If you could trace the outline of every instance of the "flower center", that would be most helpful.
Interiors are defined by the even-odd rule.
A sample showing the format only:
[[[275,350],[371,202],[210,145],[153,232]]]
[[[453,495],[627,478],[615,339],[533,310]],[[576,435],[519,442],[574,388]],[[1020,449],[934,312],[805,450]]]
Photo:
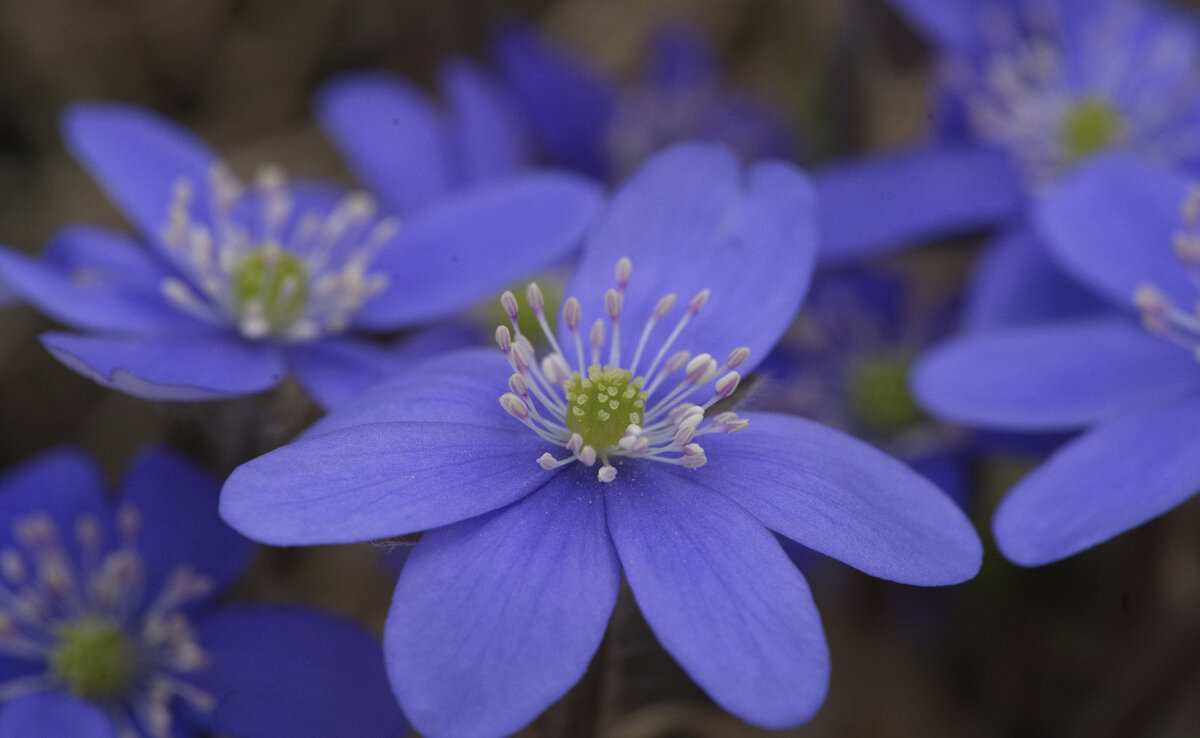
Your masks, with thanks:
[[[871,431],[885,435],[895,435],[919,423],[924,416],[909,391],[908,376],[910,361],[905,357],[894,355],[884,355],[864,359],[850,370],[846,388],[849,404],[856,417]]]
[[[709,290],[701,291],[691,300],[676,325],[643,374],[637,372],[654,328],[671,312],[677,297],[672,293],[659,300],[642,329],[632,360],[626,367],[621,362],[620,333],[624,297],[632,272],[631,260],[622,257],[616,266],[616,288],[607,291],[603,303],[611,328],[607,360],[602,366],[600,357],[606,343],[605,323],[598,319],[589,331],[590,365],[585,371],[583,338],[579,329],[582,316],[580,302],[572,296],[563,305],[563,320],[574,343],[577,369],[573,371],[546,319],[544,297],[535,282],[527,287],[526,300],[552,351],[539,362],[530,339],[521,332],[517,298],[508,291],[500,299],[513,327],[499,326],[495,339],[515,372],[508,381],[510,391],[498,398],[503,408],[545,440],[567,449],[571,455],[561,460],[546,452],[537,462],[547,471],[577,460],[589,467],[601,460],[598,479],[610,483],[618,474],[609,457],[622,456],[644,458],[694,469],[707,463],[703,449],[694,439],[708,433],[732,433],[745,429],[749,422],[728,411],[706,420],[705,412],[715,403],[733,394],[741,378],[734,369],[748,359],[749,349],[735,348],[723,366],[706,353],[693,356],[686,350],[667,355],[676,337],[707,302]],[[696,391],[711,383],[713,396],[701,405],[690,401]],[[684,374],[672,388],[667,381],[679,373]]]
[[[578,371],[572,372],[570,378],[565,384],[566,398],[569,404],[566,422],[568,429],[580,435],[584,443],[595,448],[609,448],[617,445],[630,425],[642,425],[647,393],[641,390],[645,378],[634,378],[629,370],[594,364],[589,367],[587,379]]]
[[[223,163],[213,167],[209,184],[209,206],[200,218],[192,216],[193,182],[185,179],[177,181],[169,221],[162,237],[184,278],[167,277],[161,285],[162,294],[178,308],[202,320],[219,324],[233,324],[245,338],[307,341],[344,330],[364,302],[387,286],[386,275],[367,273],[368,265],[397,232],[394,220],[376,218],[376,204],[364,193],[350,193],[332,207],[296,208],[296,193],[291,192],[281,172],[268,168],[261,173],[252,192],[247,192]]]
[[[63,625],[59,630],[59,643],[50,654],[49,663],[52,671],[71,692],[86,699],[95,699],[115,696],[124,692],[135,674],[136,660],[134,651],[120,626],[112,622],[94,617],[86,617],[81,620]]]
[[[1076,161],[1087,157],[1111,146],[1117,142],[1121,133],[1122,121],[1119,112],[1108,101],[1098,98],[1087,98],[1074,103],[1064,114],[1061,122],[1060,139],[1069,161]]]
[[[239,315],[244,320],[252,315],[266,321],[268,332],[277,332],[290,324],[302,314],[307,300],[307,271],[303,262],[296,256],[278,248],[268,246],[246,254],[242,256],[232,275],[233,298]]]

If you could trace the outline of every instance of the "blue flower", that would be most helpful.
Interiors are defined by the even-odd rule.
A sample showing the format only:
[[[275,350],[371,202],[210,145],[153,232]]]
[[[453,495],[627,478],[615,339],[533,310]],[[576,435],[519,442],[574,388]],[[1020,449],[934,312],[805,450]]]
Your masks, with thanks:
[[[908,372],[914,358],[929,345],[947,335],[957,317],[958,295],[947,296],[929,284],[918,284],[899,271],[859,267],[819,273],[795,323],[755,373],[758,380],[740,407],[802,415],[865,439],[914,467],[962,504],[968,492],[966,464],[974,449],[966,432],[932,419],[919,408],[908,389]]]
[[[317,95],[315,106],[317,119],[357,174],[390,212],[403,216],[454,191],[510,177],[531,165],[528,141],[515,101],[504,87],[487,72],[466,61],[454,60],[439,67],[438,81],[445,104],[435,103],[418,87],[394,75],[376,71],[347,73],[326,83]]]
[[[405,726],[388,686],[379,647],[362,628],[315,610],[275,606],[217,605],[217,600],[249,562],[253,545],[222,523],[216,515],[217,481],[188,460],[163,449],[147,451],[133,461],[120,484],[116,499],[108,498],[101,470],[81,451],[65,448],[47,452],[0,476],[0,732],[3,738],[31,736],[184,738],[210,732],[261,737],[397,736]]]
[[[552,161],[603,180],[618,181],[633,172],[647,156],[673,143],[689,139],[705,139],[733,146],[747,161],[768,156],[786,157],[794,153],[795,144],[782,116],[770,107],[728,87],[712,46],[692,27],[677,23],[662,27],[651,40],[644,78],[636,84],[619,87],[582,60],[551,44],[526,27],[514,23],[501,29],[494,38],[494,56],[508,86],[519,103],[538,148]]]
[[[1200,265],[1200,196],[1185,177],[1125,156],[1098,159],[1042,202],[1037,217],[1063,269],[1111,301],[1107,314],[978,334],[950,342],[925,358],[915,373],[914,392],[932,412],[963,423],[1018,431],[1086,430],[1016,485],[994,514],[993,528],[1000,551],[1017,564],[1036,565],[1058,560],[1099,543],[1171,509],[1200,489],[1200,456],[1194,442],[1200,399],[1200,329],[1194,309]]]
[[[556,332],[550,328],[535,285],[526,295],[553,348],[539,361],[527,336],[503,326],[496,331],[501,352],[477,349],[441,356],[374,388],[322,420],[300,440],[235,469],[222,493],[222,515],[235,527],[260,540],[297,545],[362,541],[426,531],[402,571],[386,627],[385,650],[394,689],[416,729],[429,736],[491,736],[512,733],[534,718],[582,676],[605,631],[624,574],[643,614],[665,648],[721,707],[755,724],[778,728],[807,721],[824,701],[830,664],[820,622],[806,583],[768,528],[876,576],[922,585],[957,583],[974,576],[982,556],[979,540],[961,511],[935,487],[900,463],[863,443],[799,417],[715,409],[782,335],[803,298],[815,257],[810,184],[791,165],[769,161],[742,169],[726,147],[685,143],[653,157],[616,195],[590,233]],[[516,326],[516,298],[507,292],[501,300]],[[585,322],[584,308],[608,316]]]
[[[103,384],[138,396],[167,400],[199,400],[252,393],[273,387],[290,371],[323,404],[330,407],[397,368],[391,354],[357,334],[417,325],[449,314],[543,265],[570,253],[600,200],[594,186],[567,175],[536,175],[485,186],[423,204],[398,223],[365,195],[310,182],[287,183],[277,169],[265,169],[251,188],[244,187],[204,143],[149,112],[121,106],[94,104],[72,107],[65,116],[64,133],[73,152],[88,167],[137,228],[150,249],[121,234],[86,226],[71,226],[56,235],[40,260],[0,250],[0,278],[47,314],[87,334],[48,333],[41,340],[63,363]]]
[[[1126,0],[1055,0],[1033,3],[1022,0],[892,0],[936,45],[940,76],[933,109],[937,131],[929,140],[903,150],[832,164],[818,174],[824,256],[834,260],[858,258],[929,238],[980,228],[1002,228],[976,269],[967,317],[969,323],[984,326],[1082,314],[1098,306],[1050,260],[1028,218],[1029,205],[1067,173],[1098,152],[1120,150],[1167,164],[1194,165],[1200,158],[1200,74],[1200,44],[1193,23],[1150,3]]]

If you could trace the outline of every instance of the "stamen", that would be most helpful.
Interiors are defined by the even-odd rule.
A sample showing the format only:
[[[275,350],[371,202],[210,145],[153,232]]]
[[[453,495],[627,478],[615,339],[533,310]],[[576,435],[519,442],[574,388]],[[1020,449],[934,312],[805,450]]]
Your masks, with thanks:
[[[532,344],[516,327],[518,308],[511,291],[500,298],[513,328],[502,326],[496,329],[496,342],[514,370],[508,381],[508,391],[499,397],[503,409],[544,439],[566,449],[570,455],[561,459],[548,452],[536,459],[547,472],[576,461],[590,467],[600,461],[596,479],[610,483],[617,476],[617,467],[608,461],[613,456],[626,456],[697,468],[708,460],[696,439],[705,434],[738,432],[748,424],[731,412],[722,413],[706,424],[705,413],[713,404],[734,394],[742,376],[733,369],[746,361],[750,351],[744,347],[733,350],[723,365],[706,352],[694,356],[684,349],[669,353],[673,342],[709,299],[708,289],[695,294],[644,376],[634,376],[654,326],[670,312],[677,298],[672,293],[658,300],[641,332],[638,346],[629,369],[621,367],[620,326],[625,292],[630,283],[632,264],[625,258],[616,266],[616,287],[605,292],[603,308],[612,326],[612,337],[606,337],[605,321],[597,319],[588,334],[592,364],[584,369],[584,354],[579,327],[582,321],[581,305],[574,297],[564,301],[563,322],[574,338],[579,369],[572,372],[544,317],[544,300],[536,284],[529,284],[525,296],[549,340],[551,351],[539,361]],[[688,400],[694,390],[712,384],[712,396],[702,406]],[[670,392],[658,391],[664,381],[683,372]],[[607,338],[609,342],[608,364],[598,363]],[[653,396],[652,408],[645,403]]]

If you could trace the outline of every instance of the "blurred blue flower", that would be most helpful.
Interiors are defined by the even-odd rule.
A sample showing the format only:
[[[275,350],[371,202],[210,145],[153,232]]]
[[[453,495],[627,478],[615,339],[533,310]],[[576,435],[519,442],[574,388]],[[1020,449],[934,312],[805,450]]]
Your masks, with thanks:
[[[380,71],[350,72],[327,82],[317,94],[314,111],[322,126],[352,168],[389,213],[403,217],[450,192],[503,179],[530,167],[529,141],[514,99],[502,84],[476,65],[455,59],[439,67],[438,80],[444,103],[433,101],[423,90],[399,77]]]
[[[908,373],[914,358],[930,344],[945,337],[956,324],[960,299],[929,284],[916,284],[897,271],[874,268],[849,268],[818,273],[800,315],[781,341],[755,372],[760,380],[739,406],[745,409],[763,409],[808,417],[870,442],[915,468],[964,506],[968,489],[966,465],[975,449],[968,433],[930,418],[918,407],[909,390]]]
[[[88,226],[70,226],[58,234],[38,261],[9,250],[0,250],[0,279],[49,315],[87,334],[47,333],[42,342],[65,364],[101,383],[138,396],[166,400],[202,400],[268,390],[290,371],[321,404],[332,406],[398,368],[394,355],[357,334],[413,326],[442,317],[572,251],[600,201],[595,187],[572,175],[539,174],[473,188],[450,197],[425,201],[399,223],[380,214],[372,197],[310,182],[288,183],[277,169],[265,169],[252,187],[246,188],[202,141],[146,111],[115,105],[93,104],[71,107],[63,121],[68,144],[137,227],[150,249],[123,235]]]
[[[784,332],[803,298],[815,256],[812,191],[806,179],[785,162],[762,162],[743,169],[727,147],[683,143],[655,156],[620,190],[590,233],[556,332],[548,324],[536,285],[525,294],[554,349],[539,362],[526,335],[501,326],[495,335],[503,354],[479,349],[444,355],[367,391],[320,422],[300,440],[235,469],[222,493],[222,514],[233,526],[260,540],[297,545],[382,539],[426,530],[401,573],[384,635],[394,690],[417,729],[429,736],[494,736],[512,733],[534,718],[583,675],[603,636],[624,573],[642,612],[664,647],[719,706],[750,722],[778,729],[811,718],[827,692],[829,661],[820,621],[805,581],[767,528],[878,577],[922,585],[958,583],[975,575],[982,555],[979,540],[960,510],[934,486],[882,452],[811,421],[773,413],[739,414],[711,407],[729,396]],[[517,326],[517,299],[507,292],[501,302]],[[583,305],[608,315],[587,327]]]
[[[982,227],[1002,229],[978,265],[967,308],[968,323],[983,326],[1081,314],[1096,309],[1096,303],[1052,263],[1028,219],[1030,203],[1083,161],[1102,151],[1124,151],[1167,164],[1194,165],[1200,157],[1200,47],[1194,20],[1141,0],[890,0],[935,44],[940,75],[933,105],[935,135],[912,148],[833,163],[815,176],[820,197],[823,256],[831,260],[857,259],[930,238]]]
[[[662,27],[651,39],[643,78],[633,85],[619,86],[578,57],[546,41],[526,26],[512,23],[495,33],[492,54],[512,95],[518,100],[537,148],[552,161],[606,181],[617,182],[630,174],[651,154],[673,143],[693,139],[721,142],[734,148],[747,162],[762,157],[789,157],[795,154],[795,142],[782,115],[768,105],[731,88],[724,77],[716,52],[698,30],[678,22]]]
[[[217,600],[249,562],[254,546],[221,522],[216,513],[218,482],[193,463],[168,450],[147,450],[130,465],[113,500],[107,495],[101,469],[80,450],[62,448],[45,453],[0,476],[0,736],[189,738],[210,732],[230,735],[290,738],[344,736],[394,738],[405,724],[389,688],[379,646],[363,628],[308,608],[233,605],[217,607]]]
[[[962,423],[1015,431],[1061,431],[1087,429],[1016,485],[996,511],[992,526],[1001,551],[1016,564],[1037,565],[1064,558],[1138,525],[1179,504],[1200,489],[1200,457],[1194,440],[1200,411],[1200,327],[1194,307],[1200,282],[1200,193],[1183,175],[1154,167],[1141,160],[1115,155],[1096,160],[1044,199],[1037,217],[1062,268],[1106,297],[1111,304],[1108,314],[982,333],[953,341],[926,356],[914,374],[914,393],[934,413]]]

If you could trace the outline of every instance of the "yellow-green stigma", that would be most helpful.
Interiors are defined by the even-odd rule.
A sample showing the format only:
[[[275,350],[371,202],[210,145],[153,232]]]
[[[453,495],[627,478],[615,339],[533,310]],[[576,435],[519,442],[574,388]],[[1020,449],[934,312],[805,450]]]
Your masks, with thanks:
[[[302,314],[307,300],[307,272],[304,262],[293,254],[279,248],[267,247],[244,254],[232,273],[232,289],[235,307],[240,315],[252,315],[262,321],[266,333],[275,333],[288,326]]]
[[[59,643],[51,653],[49,661],[52,672],[73,694],[86,699],[96,699],[116,696],[124,692],[134,677],[135,669],[135,655],[123,631],[117,624],[98,618],[89,617],[63,626],[59,629]]]
[[[1119,113],[1111,104],[1104,100],[1096,98],[1087,98],[1074,103],[1065,113],[1061,122],[1060,139],[1069,161],[1074,161],[1085,158],[1109,147],[1116,143],[1121,132],[1122,121]]]
[[[644,378],[634,378],[631,371],[593,363],[588,369],[588,377],[584,378],[579,371],[573,371],[564,385],[568,407],[566,418],[567,427],[582,437],[584,444],[599,450],[615,447],[623,437],[629,425],[642,425],[647,394],[642,389]]]
[[[908,385],[909,359],[901,356],[878,356],[861,361],[851,370],[847,383],[847,397],[854,416],[870,431],[885,435],[895,435],[918,424],[924,416],[912,397]]]

